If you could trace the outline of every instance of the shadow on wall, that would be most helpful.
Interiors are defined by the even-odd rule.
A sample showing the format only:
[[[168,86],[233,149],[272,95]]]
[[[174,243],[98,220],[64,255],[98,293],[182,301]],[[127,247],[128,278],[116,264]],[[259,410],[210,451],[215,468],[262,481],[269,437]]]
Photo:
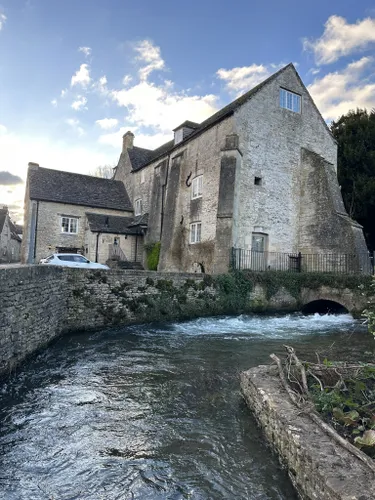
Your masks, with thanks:
[[[349,312],[347,308],[337,302],[329,300],[317,300],[310,302],[302,307],[301,312],[306,315],[318,313],[321,314],[348,314]]]

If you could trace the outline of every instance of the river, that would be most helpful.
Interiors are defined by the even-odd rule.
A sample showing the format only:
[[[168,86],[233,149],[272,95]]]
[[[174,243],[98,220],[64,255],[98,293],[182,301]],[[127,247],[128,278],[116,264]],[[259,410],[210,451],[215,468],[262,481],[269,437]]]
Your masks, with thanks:
[[[8,500],[60,500],[257,499],[296,499],[295,494],[286,474],[270,451],[239,393],[239,371],[268,362],[270,352],[282,353],[284,343],[292,344],[302,359],[316,359],[316,351],[320,358],[374,360],[375,342],[362,326],[349,315],[304,317],[300,315],[274,317],[250,316],[207,318],[181,323],[156,325],[141,325],[94,333],[73,334],[62,338],[28,362],[2,385],[0,396],[0,498]]]

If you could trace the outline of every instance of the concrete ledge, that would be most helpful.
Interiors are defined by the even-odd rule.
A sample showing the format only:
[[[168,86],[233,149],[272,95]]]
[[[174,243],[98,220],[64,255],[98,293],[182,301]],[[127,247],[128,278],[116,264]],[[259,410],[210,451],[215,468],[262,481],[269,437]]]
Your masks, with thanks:
[[[290,478],[302,499],[309,500],[370,500],[375,499],[375,476],[369,468],[358,459],[340,446],[327,435],[311,420],[300,412],[290,401],[280,382],[275,368],[271,366],[260,366],[241,373],[241,390],[248,406],[252,410],[266,437],[273,448],[278,454],[281,462],[288,468]]]

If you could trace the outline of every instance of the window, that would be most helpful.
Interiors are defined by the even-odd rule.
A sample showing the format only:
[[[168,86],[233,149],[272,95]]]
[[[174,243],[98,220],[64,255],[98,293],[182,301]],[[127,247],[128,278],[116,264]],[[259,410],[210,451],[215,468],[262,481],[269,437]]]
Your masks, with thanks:
[[[142,199],[139,199],[135,200],[135,210],[134,212],[135,216],[138,216],[142,214]]]
[[[288,91],[284,89],[280,89],[280,107],[290,110],[294,112],[299,113],[301,112],[301,96],[292,92]]]
[[[141,183],[144,183],[145,181],[145,170],[142,170],[141,173]]]
[[[192,182],[192,199],[202,197],[203,183],[203,175],[201,175],[196,177],[195,177]]]
[[[201,223],[199,222],[195,223],[192,223],[190,226],[190,243],[194,244],[195,243],[199,243],[201,240]]]
[[[254,180],[254,184],[257,185],[262,185],[262,178],[260,177],[255,176]]]
[[[77,218],[63,217],[61,219],[61,232],[65,233],[76,234],[78,231],[78,220]]]

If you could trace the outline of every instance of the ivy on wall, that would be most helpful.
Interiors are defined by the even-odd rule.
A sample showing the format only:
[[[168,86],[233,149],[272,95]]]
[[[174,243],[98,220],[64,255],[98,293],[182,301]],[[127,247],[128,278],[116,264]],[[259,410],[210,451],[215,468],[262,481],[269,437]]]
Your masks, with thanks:
[[[159,242],[155,242],[151,243],[147,243],[144,248],[145,248],[147,259],[147,264],[148,270],[156,271],[158,266],[160,254],[161,243]]]

